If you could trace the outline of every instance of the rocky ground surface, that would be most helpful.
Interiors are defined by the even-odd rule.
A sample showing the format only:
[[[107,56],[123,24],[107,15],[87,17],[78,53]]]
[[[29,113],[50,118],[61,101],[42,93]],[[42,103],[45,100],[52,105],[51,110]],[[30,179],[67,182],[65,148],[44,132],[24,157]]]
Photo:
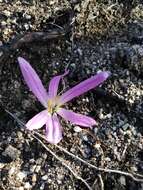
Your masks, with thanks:
[[[107,1],[103,0],[99,1],[89,0],[72,0],[28,1],[24,0],[18,1],[0,0],[0,114],[0,189],[5,190],[66,190],[87,189],[87,187],[79,180],[74,177],[70,171],[61,164],[55,157],[45,150],[43,146],[24,129],[20,127],[16,120],[4,111],[7,109],[22,121],[25,122],[37,113],[42,110],[42,106],[29,91],[21,75],[17,61],[17,57],[21,56],[28,60],[38,73],[46,88],[50,79],[55,75],[64,72],[66,67],[70,70],[69,75],[65,79],[65,89],[71,87],[101,70],[107,70],[111,72],[110,78],[101,86],[77,98],[66,105],[68,107],[77,112],[91,116],[97,120],[98,126],[92,129],[84,130],[76,126],[70,125],[61,120],[64,130],[64,139],[58,144],[67,150],[98,167],[107,168],[143,175],[143,6],[141,1]],[[53,145],[47,144],[50,149],[60,157],[64,159],[66,164],[70,165],[76,174],[82,176],[92,188],[98,190],[143,190],[143,182],[137,182],[131,178],[120,174],[99,172],[74,159]],[[44,129],[38,130],[42,134]]]

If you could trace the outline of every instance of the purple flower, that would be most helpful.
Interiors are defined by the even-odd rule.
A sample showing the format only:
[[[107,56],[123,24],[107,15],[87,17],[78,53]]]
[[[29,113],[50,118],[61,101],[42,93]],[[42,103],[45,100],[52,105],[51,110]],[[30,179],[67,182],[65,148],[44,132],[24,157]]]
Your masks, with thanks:
[[[74,113],[73,111],[69,110],[63,108],[63,105],[71,100],[76,97],[88,91],[97,86],[107,79],[110,73],[106,72],[101,72],[94,76],[84,81],[72,88],[67,91],[61,95],[57,95],[60,80],[66,75],[68,74],[67,70],[63,75],[59,75],[52,78],[49,84],[49,88],[47,92],[42,83],[36,72],[26,60],[20,57],[18,59],[20,67],[21,70],[25,81],[30,89],[37,98],[45,108],[46,109],[42,111],[36,115],[30,120],[27,122],[26,127],[30,130],[38,129],[42,127],[44,125],[46,125],[46,137],[48,142],[55,144],[59,142],[62,138],[62,128],[59,121],[58,116],[58,115],[65,119],[66,121],[70,121],[73,124],[79,125],[83,127],[90,127],[96,125],[96,121],[93,119],[87,116],[80,114]]]

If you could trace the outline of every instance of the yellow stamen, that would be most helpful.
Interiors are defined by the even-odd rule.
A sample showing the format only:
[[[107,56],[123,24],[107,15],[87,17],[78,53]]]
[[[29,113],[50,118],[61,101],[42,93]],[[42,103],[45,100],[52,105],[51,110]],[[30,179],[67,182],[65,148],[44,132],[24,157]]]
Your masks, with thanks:
[[[59,108],[58,104],[59,96],[57,96],[53,98],[48,100],[47,107],[48,112],[52,114]]]

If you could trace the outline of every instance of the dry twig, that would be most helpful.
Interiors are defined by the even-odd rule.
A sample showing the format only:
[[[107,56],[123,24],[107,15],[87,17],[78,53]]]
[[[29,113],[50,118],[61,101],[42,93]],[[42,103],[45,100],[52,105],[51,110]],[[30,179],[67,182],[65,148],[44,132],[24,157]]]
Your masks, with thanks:
[[[75,155],[68,151],[64,148],[58,145],[53,145],[55,146],[59,149],[75,159],[76,159],[88,166],[95,169],[96,170],[101,172],[110,173],[118,174],[126,176],[131,178],[135,181],[139,182],[143,182],[143,175],[137,174],[134,173],[134,174],[131,173],[118,170],[110,169],[106,168],[108,169],[98,167],[84,160],[76,155]],[[35,134],[39,135],[39,136],[45,140],[47,139],[42,135],[39,133],[35,131]],[[139,176],[141,179],[134,177],[135,176]]]
[[[131,173],[118,170],[110,169],[106,168],[108,169],[98,167],[88,162],[81,158],[76,155],[73,154],[64,148],[58,145],[53,145],[65,153],[74,158],[74,159],[79,161],[83,163],[89,167],[90,167],[96,170],[97,171],[103,172],[106,173],[110,173],[124,175],[124,176],[132,178],[134,181],[139,182],[143,182],[143,175],[133,173],[133,174]],[[10,115],[17,121],[20,126],[25,127],[25,124],[20,120],[13,114],[7,110],[4,110]],[[35,131],[34,130],[34,134],[36,134],[44,140],[46,140],[46,138],[42,135],[39,133]],[[138,177],[135,177],[136,176]]]
[[[81,180],[89,190],[93,190],[92,189],[85,180],[76,173],[70,166],[66,164],[65,160],[56,155],[53,151],[46,146],[43,142],[32,133],[29,133],[45,148],[50,154],[51,154],[59,161],[60,161],[62,165],[68,169],[73,175],[73,176],[79,180]]]
[[[101,186],[101,190],[104,190],[104,185],[103,180],[101,174],[98,175]]]

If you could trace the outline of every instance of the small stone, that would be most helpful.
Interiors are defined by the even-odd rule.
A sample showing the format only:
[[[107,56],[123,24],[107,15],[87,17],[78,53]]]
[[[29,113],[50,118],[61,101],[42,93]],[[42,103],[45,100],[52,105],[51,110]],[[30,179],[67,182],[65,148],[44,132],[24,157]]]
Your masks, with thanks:
[[[18,138],[21,139],[22,139],[23,134],[21,133],[23,132],[18,131],[17,134]]]
[[[96,135],[98,131],[98,129],[99,128],[95,127],[94,127],[93,131],[94,129],[94,134]]]
[[[133,172],[137,172],[139,170],[134,166],[132,166],[131,169]]]
[[[100,144],[98,143],[97,142],[94,146],[95,148],[99,150],[100,148]]]
[[[106,115],[105,114],[104,119],[110,119],[112,116],[112,114],[110,113]]]
[[[32,182],[34,182],[35,183],[37,179],[37,178],[36,174],[33,174],[32,178]]]
[[[35,161],[33,158],[29,160],[29,163],[34,163]]]
[[[34,173],[36,166],[37,165],[34,165],[30,167],[30,172]]]
[[[130,126],[127,122],[126,124],[122,126],[122,128],[125,132]]]
[[[22,171],[18,173],[17,176],[18,177],[20,181],[24,181],[23,180],[27,175],[28,174],[24,171]]]
[[[8,173],[10,176],[14,174],[16,168],[14,167],[10,168],[10,169]]]
[[[11,14],[11,12],[7,10],[4,10],[3,12],[8,18]]]
[[[44,182],[40,187],[40,190],[44,190],[45,186]]]
[[[24,186],[25,189],[30,189],[31,187],[30,183],[28,182],[26,182]]]
[[[87,136],[88,135],[82,135],[82,139],[87,142],[89,140]]]
[[[46,181],[48,178],[47,174],[46,176],[45,174],[43,177],[42,175],[42,180]]]
[[[74,129],[74,131],[78,133],[82,131],[82,128],[81,128],[77,126],[75,126]]]
[[[28,20],[32,19],[31,18],[31,15],[25,14],[25,18]]]
[[[49,178],[48,181],[48,183],[52,183],[52,179]]]
[[[0,169],[2,169],[5,165],[6,164],[0,163]]]
[[[24,24],[24,27],[27,31],[29,29],[29,25],[28,24]]]
[[[19,190],[24,190],[24,186],[23,188],[22,186],[17,189]]]
[[[2,152],[2,154],[3,156],[8,157],[12,160],[14,160],[19,157],[20,153],[20,151],[13,147],[14,146],[9,145],[8,146],[5,150],[6,151]]]
[[[130,139],[132,135],[132,134],[130,130],[128,130],[127,129],[126,134]]]
[[[77,51],[80,56],[84,55],[83,54],[81,49],[79,48],[78,47]]]
[[[103,159],[107,162],[110,162],[112,160],[108,157],[106,157]]]
[[[121,176],[119,179],[119,180],[121,184],[121,185],[126,186],[126,180],[124,176]]]
[[[104,115],[101,111],[99,114],[99,118],[102,119],[104,119]]]
[[[8,24],[4,21],[2,21],[1,24],[2,27],[6,26]]]
[[[62,184],[62,181],[61,180],[57,180],[58,185],[59,184]]]
[[[122,120],[119,121],[119,126],[120,126],[124,125],[124,121]]]
[[[34,171],[38,173],[40,170],[41,168],[42,167],[38,165],[35,169],[36,170]]]

